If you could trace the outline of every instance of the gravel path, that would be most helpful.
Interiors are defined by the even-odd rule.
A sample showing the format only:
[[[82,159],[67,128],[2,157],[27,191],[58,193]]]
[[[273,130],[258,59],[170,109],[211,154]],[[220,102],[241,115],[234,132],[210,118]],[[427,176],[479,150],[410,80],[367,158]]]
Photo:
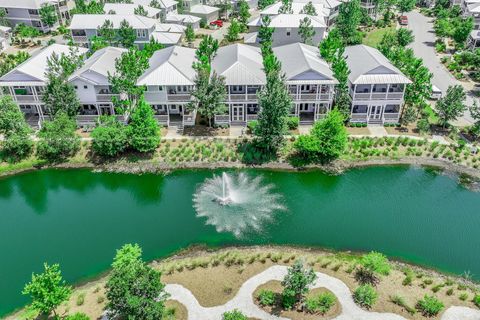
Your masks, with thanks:
[[[267,320],[286,320],[286,318],[278,317],[270,314],[260,309],[253,301],[253,294],[257,287],[272,280],[276,280],[281,281],[287,273],[287,266],[272,266],[261,273],[250,278],[242,285],[235,297],[223,305],[214,307],[207,308],[201,306],[191,292],[191,291],[178,284],[168,284],[165,289],[172,296],[169,298],[179,301],[187,308],[189,319],[198,320],[221,320],[224,312],[238,309],[248,317],[252,317]],[[397,314],[370,312],[359,308],[354,302],[350,291],[346,284],[340,280],[322,273],[317,272],[317,279],[312,288],[317,288],[322,287],[326,288],[335,294],[342,308],[342,313],[334,319],[338,320],[407,320]],[[480,320],[480,311],[464,307],[454,307],[449,307],[440,320]]]

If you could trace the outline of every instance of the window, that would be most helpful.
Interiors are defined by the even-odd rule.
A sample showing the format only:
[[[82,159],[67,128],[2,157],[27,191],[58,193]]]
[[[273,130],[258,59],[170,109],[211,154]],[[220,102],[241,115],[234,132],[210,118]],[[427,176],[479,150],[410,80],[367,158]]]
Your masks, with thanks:
[[[403,88],[404,88],[403,84],[390,84],[389,91],[390,92],[403,92]]]
[[[354,105],[352,112],[353,113],[367,113],[368,107],[367,105]]]
[[[158,86],[158,91],[163,91],[163,86]]]
[[[399,113],[400,107],[400,105],[386,105],[385,108],[384,113]]]
[[[8,14],[9,13],[8,8],[4,8],[5,13]]]
[[[137,29],[136,32],[137,33],[137,37],[142,38],[146,38],[147,36],[147,30],[145,29]]]
[[[86,85],[82,86],[85,88],[83,89],[88,89],[88,86]]]
[[[291,34],[290,30],[289,32],[288,30],[286,33],[287,36],[290,36]]]
[[[76,91],[78,88],[78,86],[75,85],[74,88]]]
[[[29,9],[28,11],[30,15],[38,15],[38,13],[39,15],[38,10],[34,9]]]

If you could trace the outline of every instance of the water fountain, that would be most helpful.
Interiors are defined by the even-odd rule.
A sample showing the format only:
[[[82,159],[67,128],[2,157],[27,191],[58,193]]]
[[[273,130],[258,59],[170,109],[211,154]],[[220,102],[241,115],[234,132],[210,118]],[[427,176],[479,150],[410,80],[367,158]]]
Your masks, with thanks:
[[[197,213],[197,217],[207,217],[206,223],[215,226],[218,232],[231,232],[238,238],[247,231],[253,230],[257,232],[261,230],[264,223],[272,219],[274,213],[285,209],[281,203],[281,196],[273,192],[273,184],[264,184],[261,176],[251,178],[247,175],[243,173],[235,174],[230,174],[223,172],[222,175],[217,175],[206,180],[197,190],[193,198],[194,206]]]

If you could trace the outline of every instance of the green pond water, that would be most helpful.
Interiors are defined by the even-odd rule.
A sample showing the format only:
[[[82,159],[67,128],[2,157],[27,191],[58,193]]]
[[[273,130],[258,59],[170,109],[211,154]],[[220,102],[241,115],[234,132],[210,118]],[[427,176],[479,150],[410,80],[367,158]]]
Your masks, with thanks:
[[[0,316],[29,302],[20,292],[32,273],[41,271],[43,262],[60,263],[66,280],[71,283],[93,276],[108,269],[116,249],[129,241],[141,244],[146,260],[161,257],[192,244],[226,245],[239,244],[288,244],[359,250],[378,250],[389,256],[459,274],[469,270],[477,281],[480,277],[480,235],[480,193],[470,191],[457,183],[455,178],[418,168],[397,166],[355,169],[338,176],[330,176],[318,171],[292,172],[257,170],[242,170],[251,177],[262,175],[264,183],[273,183],[275,192],[282,195],[282,204],[288,210],[276,213],[273,221],[264,225],[263,232],[247,234],[238,239],[229,233],[220,233],[212,226],[205,224],[206,218],[197,218],[192,205],[192,195],[201,183],[222,171],[196,170],[177,171],[167,175],[135,175],[93,172],[86,170],[52,170],[36,171],[0,179]]]

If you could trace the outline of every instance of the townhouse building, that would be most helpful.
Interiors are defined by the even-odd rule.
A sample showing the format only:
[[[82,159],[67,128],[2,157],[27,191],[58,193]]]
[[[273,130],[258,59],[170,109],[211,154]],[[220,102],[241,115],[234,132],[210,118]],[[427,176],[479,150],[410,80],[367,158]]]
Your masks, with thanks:
[[[467,40],[467,47],[471,49],[475,49],[480,48],[480,30],[472,30]]]
[[[53,44],[35,53],[28,59],[0,78],[0,87],[3,91],[3,93],[12,96],[13,100],[18,104],[20,109],[25,115],[27,121],[31,126],[36,128],[40,127],[42,122],[49,117],[48,111],[44,106],[42,99],[47,80],[45,73],[47,69],[47,61],[54,53],[58,55],[65,54],[69,54],[71,49],[67,46],[58,44]],[[83,55],[87,50],[83,48],[79,48],[76,54]]]
[[[480,0],[462,0],[461,5],[462,13],[464,17],[471,17],[473,18],[474,26],[474,30],[480,30]]]
[[[40,9],[44,6],[54,6],[59,21],[52,27],[56,27],[59,23],[65,23],[70,17],[69,11],[74,8],[74,0],[2,0],[0,3],[0,8],[5,9],[6,17],[12,27],[22,23],[36,28],[43,32],[47,32],[52,28],[42,22],[40,16]]]
[[[404,95],[406,86],[412,82],[384,56],[377,49],[363,45],[348,46],[345,50],[345,56],[350,72],[348,79],[350,97],[352,101],[350,122],[361,122],[371,124],[399,123],[404,101]]]
[[[83,66],[76,70],[69,78],[69,82],[74,86],[81,105],[77,119],[78,126],[94,125],[100,115],[116,115],[112,100],[116,95],[112,93],[111,86],[108,78],[109,74],[115,75],[115,65],[116,59],[120,58],[123,53],[127,51],[126,49],[114,47],[107,47],[97,51],[87,59],[84,62]]]
[[[206,25],[213,21],[219,19],[219,13],[220,9],[216,7],[204,4],[201,0],[183,0],[182,3],[182,13],[186,13],[200,18]]]

